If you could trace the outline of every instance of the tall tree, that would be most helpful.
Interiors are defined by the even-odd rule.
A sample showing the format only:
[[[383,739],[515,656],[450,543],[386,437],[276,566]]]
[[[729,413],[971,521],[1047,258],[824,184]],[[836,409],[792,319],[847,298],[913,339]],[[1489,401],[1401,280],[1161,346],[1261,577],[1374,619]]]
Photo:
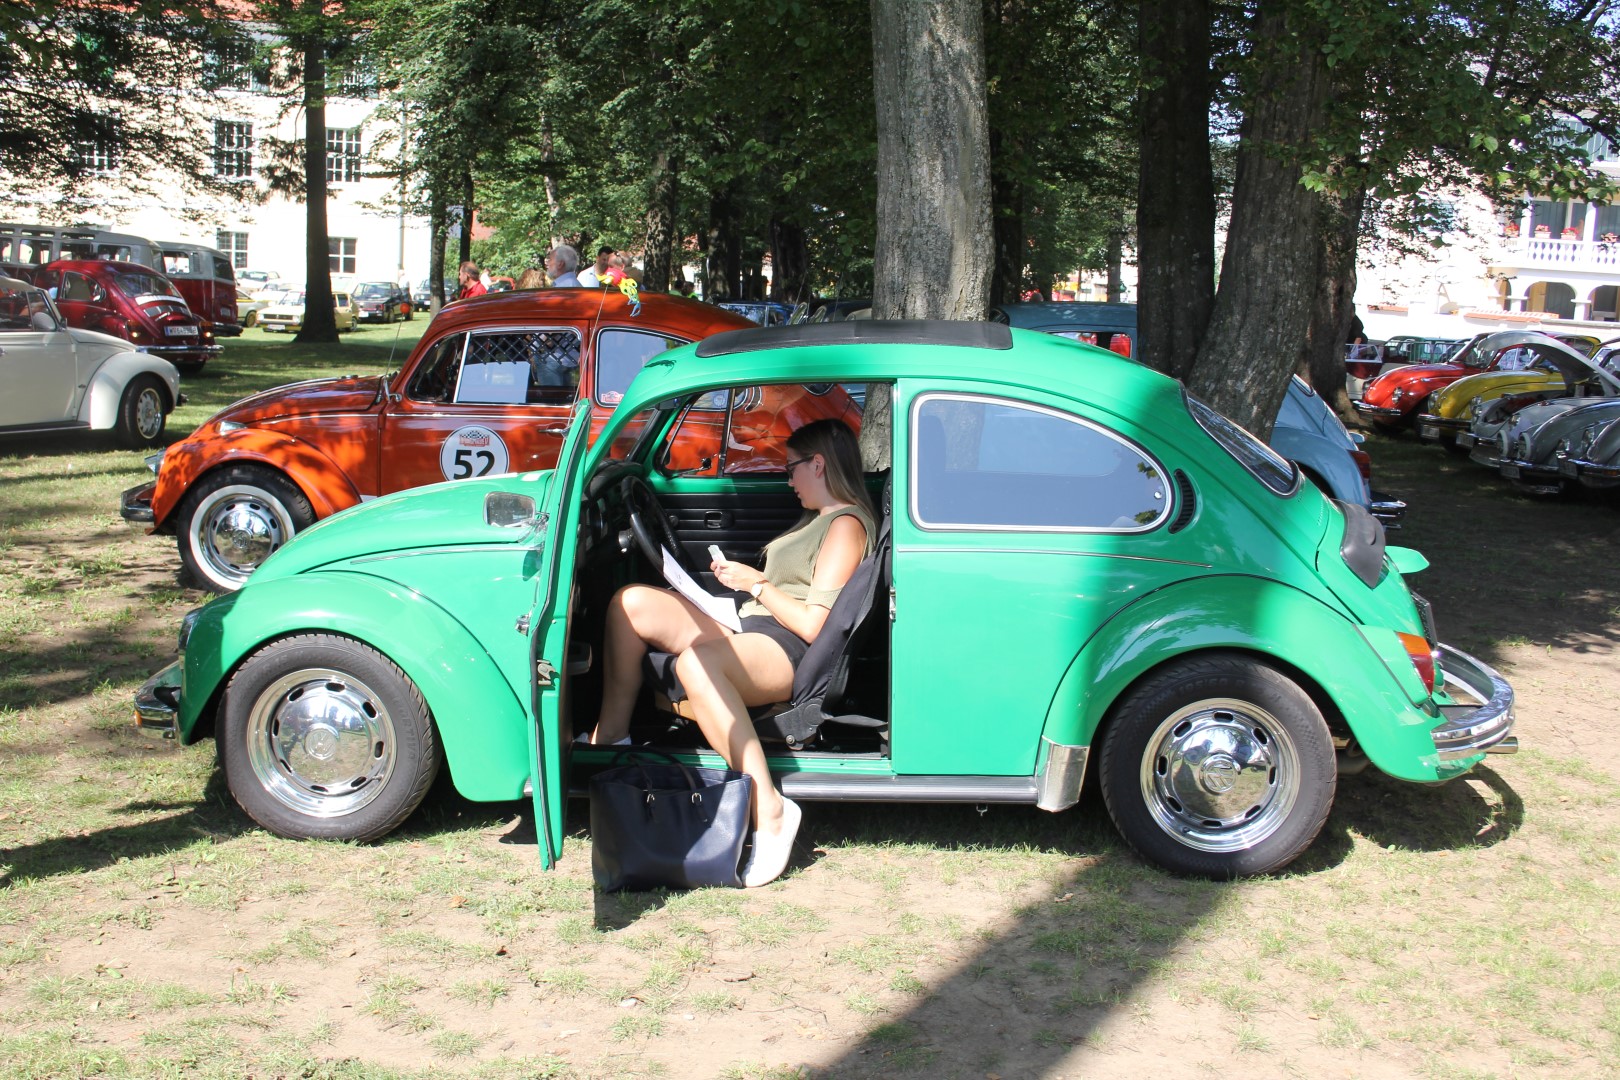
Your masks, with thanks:
[[[874,94],[877,105],[877,234],[874,255],[873,316],[882,319],[983,319],[988,311],[993,260],[983,22],[979,0],[872,0]],[[868,396],[862,432],[862,450],[870,469],[888,466],[892,428],[887,386],[874,386]]]

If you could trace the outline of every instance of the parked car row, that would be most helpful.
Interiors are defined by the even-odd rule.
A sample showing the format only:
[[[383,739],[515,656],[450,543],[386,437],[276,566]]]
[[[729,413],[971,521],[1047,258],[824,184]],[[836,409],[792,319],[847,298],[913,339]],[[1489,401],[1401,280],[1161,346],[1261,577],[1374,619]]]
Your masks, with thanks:
[[[1407,365],[1387,370],[1370,381],[1356,408],[1384,430],[1412,429],[1421,440],[1440,443],[1495,471],[1528,493],[1553,494],[1573,484],[1600,490],[1620,485],[1620,380],[1620,338],[1603,341],[1590,335],[1517,329],[1478,337],[1445,363]]]

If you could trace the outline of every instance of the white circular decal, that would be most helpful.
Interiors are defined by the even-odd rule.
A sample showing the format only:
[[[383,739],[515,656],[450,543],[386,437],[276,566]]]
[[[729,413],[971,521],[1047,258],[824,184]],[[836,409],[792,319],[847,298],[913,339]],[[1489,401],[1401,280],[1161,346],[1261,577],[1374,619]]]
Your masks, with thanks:
[[[441,472],[446,479],[457,480],[509,472],[509,459],[507,447],[497,433],[485,426],[465,426],[451,433],[446,439],[441,449],[440,460]]]

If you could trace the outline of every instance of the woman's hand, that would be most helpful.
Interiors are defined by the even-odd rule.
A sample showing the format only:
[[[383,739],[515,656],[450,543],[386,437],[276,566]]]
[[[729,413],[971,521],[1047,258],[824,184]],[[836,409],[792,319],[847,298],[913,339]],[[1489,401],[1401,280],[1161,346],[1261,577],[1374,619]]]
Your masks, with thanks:
[[[747,592],[756,584],[765,580],[764,572],[746,564],[728,560],[718,560],[711,563],[710,568],[722,586],[736,591]]]

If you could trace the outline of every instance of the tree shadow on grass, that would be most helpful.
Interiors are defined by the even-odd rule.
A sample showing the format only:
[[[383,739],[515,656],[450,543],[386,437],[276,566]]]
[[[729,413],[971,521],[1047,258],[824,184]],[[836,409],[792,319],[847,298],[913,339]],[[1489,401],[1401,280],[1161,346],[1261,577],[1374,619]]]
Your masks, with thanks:
[[[224,842],[257,827],[234,807],[221,775],[216,774],[209,782],[201,799],[194,802],[159,803],[138,801],[114,809],[114,814],[168,814],[135,823],[49,838],[0,850],[0,889],[22,881],[93,872],[126,859],[138,859],[184,849],[201,840]]]

